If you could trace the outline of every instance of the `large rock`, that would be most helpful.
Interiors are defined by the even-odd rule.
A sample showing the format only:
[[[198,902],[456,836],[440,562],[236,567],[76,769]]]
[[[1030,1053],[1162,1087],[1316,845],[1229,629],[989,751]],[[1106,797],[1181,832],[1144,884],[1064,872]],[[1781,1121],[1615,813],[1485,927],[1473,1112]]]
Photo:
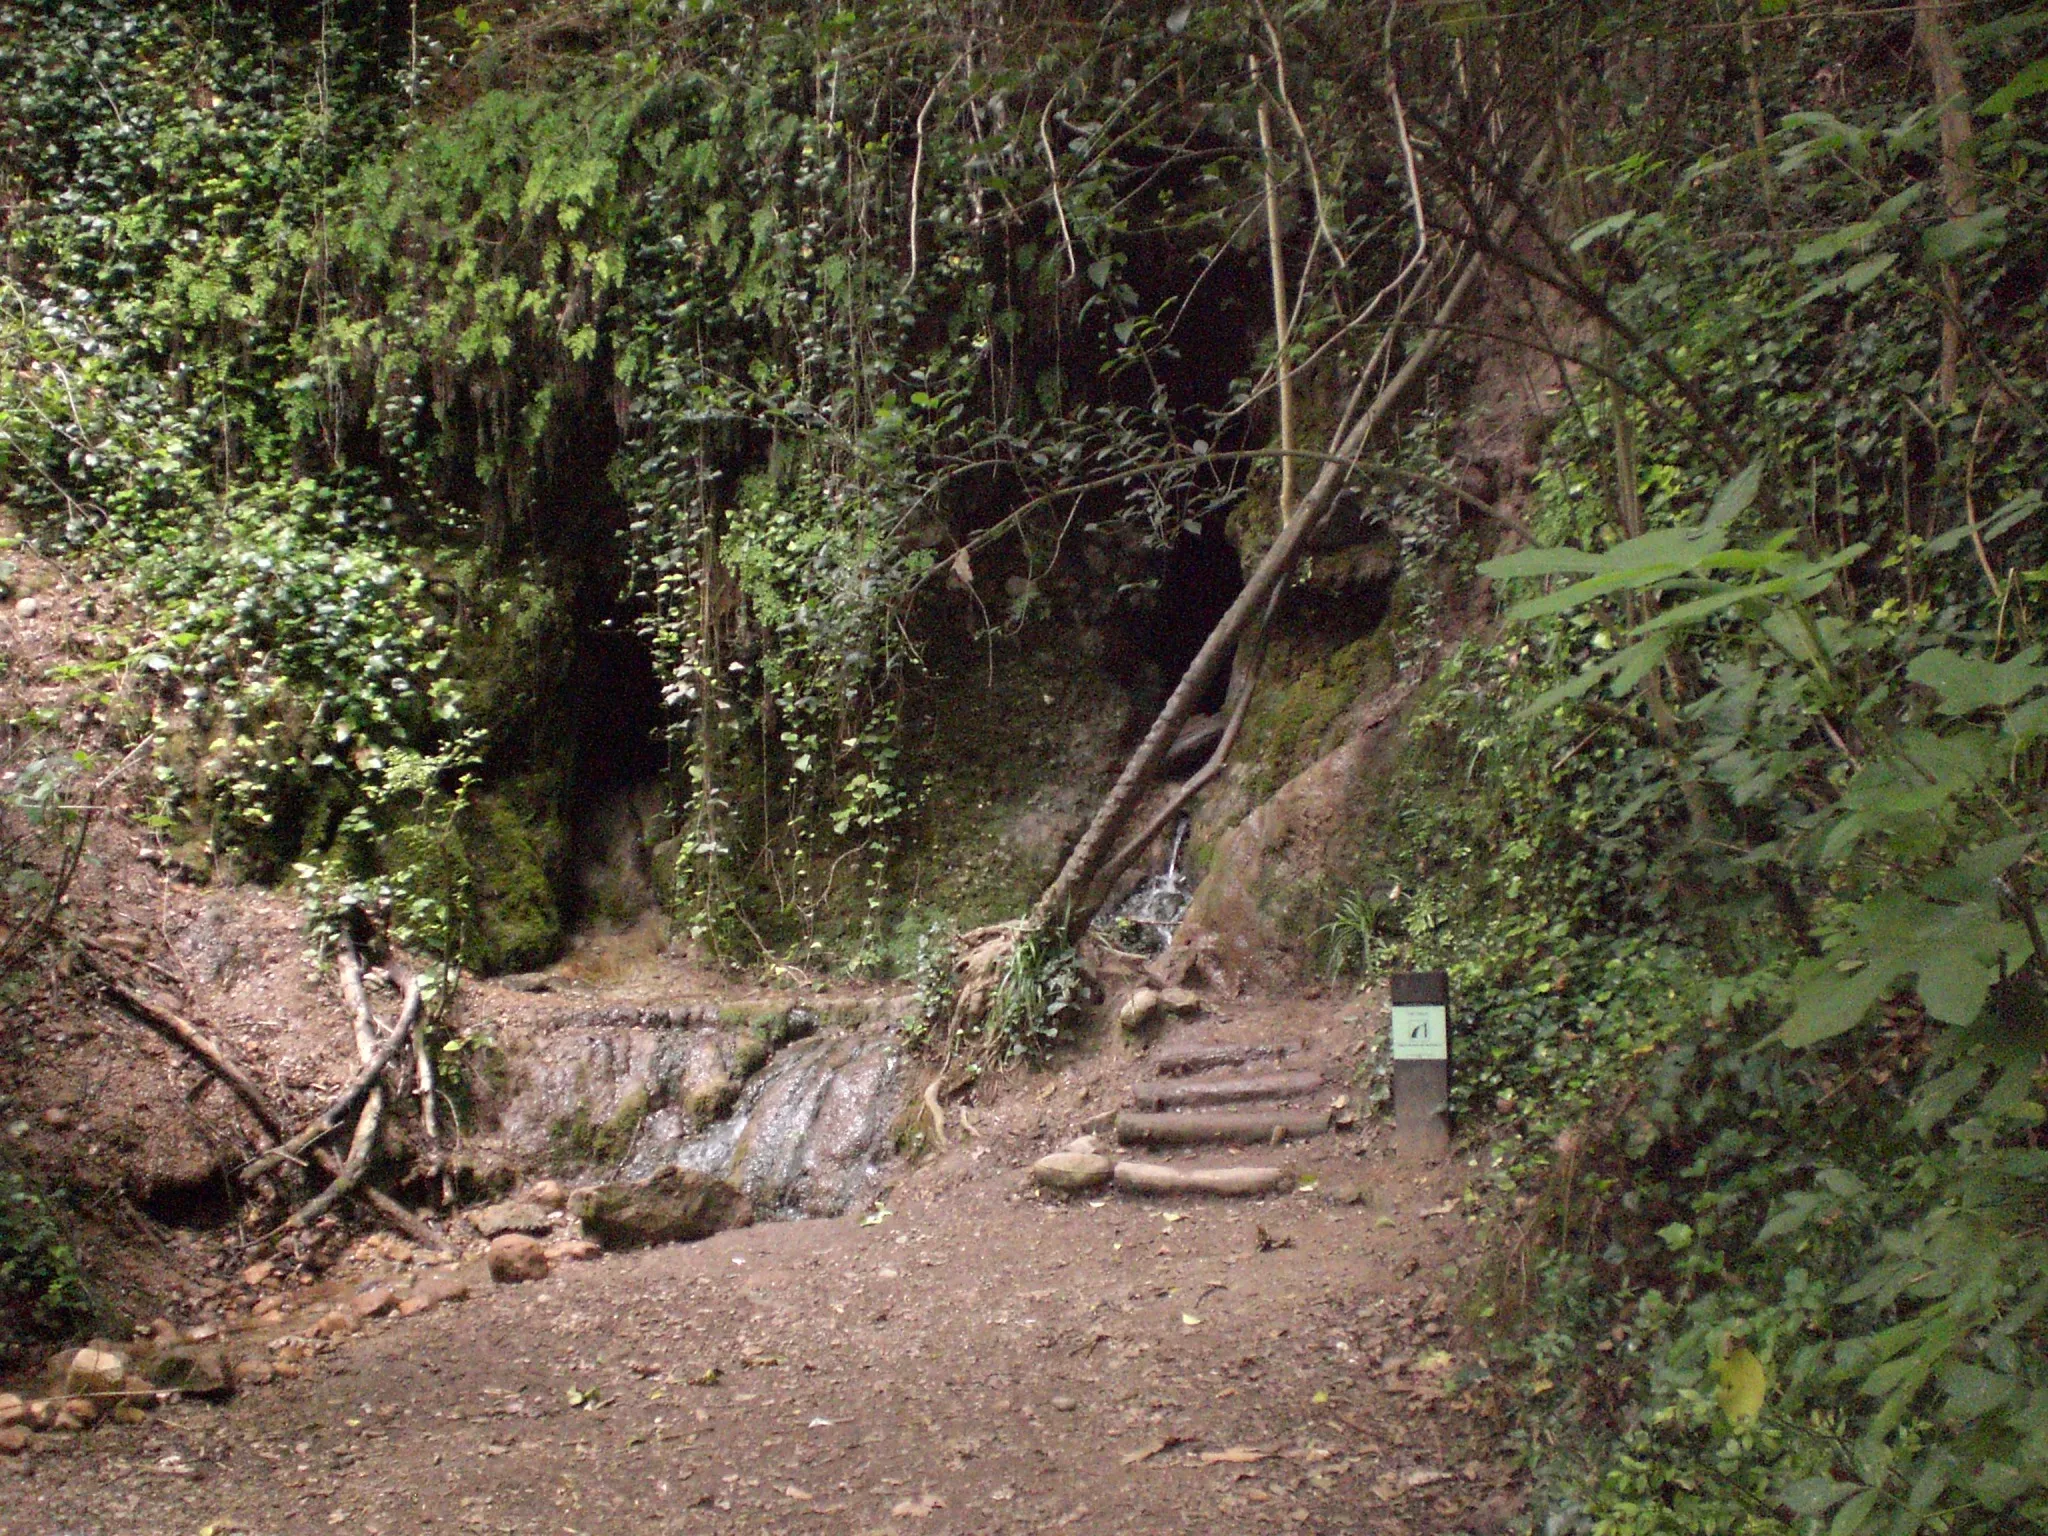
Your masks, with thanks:
[[[478,1208],[467,1213],[467,1220],[485,1238],[494,1238],[507,1233],[544,1234],[550,1229],[550,1211],[536,1202],[512,1200]]]
[[[217,1343],[176,1344],[162,1350],[145,1364],[143,1374],[151,1385],[160,1389],[181,1391],[196,1396],[225,1396],[233,1391],[233,1377],[224,1351]]]
[[[492,1279],[499,1284],[511,1284],[547,1278],[550,1271],[550,1264],[543,1244],[533,1237],[522,1233],[506,1233],[493,1239],[487,1248],[487,1264]]]
[[[128,1367],[127,1358],[98,1341],[85,1347],[61,1352],[49,1362],[49,1378],[55,1391],[61,1396],[117,1392],[121,1390]]]
[[[1137,1033],[1152,1023],[1162,1008],[1162,997],[1158,991],[1148,987],[1140,987],[1131,993],[1118,1010],[1115,1021],[1117,1028],[1124,1033]]]
[[[581,1222],[586,1233],[607,1249],[616,1250],[702,1239],[724,1229],[752,1224],[752,1208],[739,1186],[708,1174],[669,1168],[644,1181],[613,1183],[575,1191],[569,1209]]]
[[[1079,1152],[1057,1152],[1041,1158],[1033,1165],[1032,1174],[1036,1183],[1042,1187],[1065,1193],[1077,1193],[1097,1188],[1109,1182],[1113,1168],[1111,1160],[1098,1154]]]

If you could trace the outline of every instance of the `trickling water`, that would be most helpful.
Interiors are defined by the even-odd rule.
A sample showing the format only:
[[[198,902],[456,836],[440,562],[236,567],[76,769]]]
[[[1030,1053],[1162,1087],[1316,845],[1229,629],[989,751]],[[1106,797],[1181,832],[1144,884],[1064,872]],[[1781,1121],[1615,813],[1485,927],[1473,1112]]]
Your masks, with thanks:
[[[670,1166],[732,1178],[748,1193],[758,1216],[832,1216],[863,1204],[881,1178],[890,1127],[898,1108],[901,1060],[892,1039],[872,1035],[813,1036],[784,1048],[745,1088],[729,1116],[706,1130],[695,1131],[682,1111],[670,1108],[651,1113],[638,1131],[619,1176],[639,1180]]]
[[[1109,917],[1108,923],[1123,937],[1145,952],[1156,952],[1166,947],[1192,899],[1192,886],[1181,869],[1181,860],[1190,829],[1190,818],[1184,815],[1178,818],[1166,870],[1147,878],[1131,892]]]
[[[524,1170],[546,1168],[564,1178],[597,1182],[645,1179],[671,1166],[731,1178],[743,1187],[762,1217],[832,1216],[867,1203],[886,1175],[892,1127],[903,1102],[903,1056],[897,1020],[908,998],[848,1008],[839,1004],[830,1023],[807,1008],[755,1009],[749,1026],[720,1019],[736,1009],[709,1003],[669,1006],[597,1006],[559,1015],[525,1038],[507,1042],[514,1061],[513,1092],[500,1108],[495,1135],[502,1155]],[[784,1042],[764,1064],[757,1055],[765,1033]],[[705,1109],[730,1102],[721,1120],[706,1124]]]

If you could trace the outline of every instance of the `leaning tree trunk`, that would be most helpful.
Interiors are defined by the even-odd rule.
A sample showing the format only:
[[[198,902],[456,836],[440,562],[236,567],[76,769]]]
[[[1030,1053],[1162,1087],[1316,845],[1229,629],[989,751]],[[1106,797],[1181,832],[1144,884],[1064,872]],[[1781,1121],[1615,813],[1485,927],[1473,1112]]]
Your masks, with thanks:
[[[1465,256],[1425,335],[1397,372],[1362,411],[1357,410],[1363,384],[1354,390],[1314,482],[1293,508],[1287,508],[1280,532],[1204,643],[1055,878],[1036,903],[1029,922],[1037,929],[1057,929],[1072,938],[1095,916],[1097,879],[1126,823],[1157,776],[1160,765],[1203,692],[1251,620],[1290,575],[1358,457],[1390,413],[1444,345],[1448,325],[1468,295],[1480,268],[1475,252]]]

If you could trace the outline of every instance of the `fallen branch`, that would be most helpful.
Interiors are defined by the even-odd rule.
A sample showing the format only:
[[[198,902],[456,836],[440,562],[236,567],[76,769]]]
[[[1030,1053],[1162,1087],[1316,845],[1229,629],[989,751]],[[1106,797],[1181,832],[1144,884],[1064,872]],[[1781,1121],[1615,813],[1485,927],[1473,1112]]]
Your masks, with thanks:
[[[112,999],[130,1015],[197,1059],[236,1094],[267,1133],[282,1141],[287,1134],[286,1126],[255,1081],[226,1055],[219,1045],[196,1025],[154,1003],[116,979],[88,954],[82,962],[100,981]]]
[[[381,1054],[382,1045],[411,1040],[411,1023],[419,1010],[420,988],[416,978],[408,982],[399,1020],[386,1040],[380,1044],[375,1019],[364,985],[362,964],[352,936],[342,934],[337,957],[343,994],[352,1007],[352,1021],[358,1053],[366,1067]],[[297,1209],[285,1224],[294,1227],[308,1226],[359,1185],[374,1152],[387,1099],[381,1085],[373,1080],[365,1095],[347,1157],[328,1188]]]
[[[421,1011],[419,990],[415,986],[407,992],[398,1027],[381,1043],[373,1057],[322,1114],[287,1141],[279,1143],[244,1165],[239,1176],[247,1183],[263,1176],[287,1161],[297,1162],[313,1144],[334,1131],[411,1039],[414,1022]]]
[[[194,1057],[230,1087],[268,1134],[282,1141],[287,1135],[287,1127],[253,1079],[227,1057],[218,1045],[199,1027],[147,999],[116,979],[87,954],[82,963],[100,980],[114,1002],[130,1015]],[[386,1221],[425,1247],[437,1248],[442,1244],[438,1234],[392,1198],[375,1189],[359,1188],[353,1192]],[[332,1176],[339,1177],[343,1170],[340,1160],[324,1149],[315,1149],[315,1161]]]

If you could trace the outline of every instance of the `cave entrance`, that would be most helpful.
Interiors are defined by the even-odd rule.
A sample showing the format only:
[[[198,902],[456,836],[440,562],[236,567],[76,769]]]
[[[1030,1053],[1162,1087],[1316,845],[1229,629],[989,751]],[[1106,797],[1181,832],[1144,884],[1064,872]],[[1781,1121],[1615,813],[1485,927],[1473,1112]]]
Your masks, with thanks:
[[[570,599],[573,644],[554,718],[566,733],[566,781],[560,803],[569,838],[567,878],[558,892],[564,917],[572,930],[628,926],[657,904],[650,853],[665,813],[667,750],[662,693],[651,651],[638,626],[642,611],[622,593],[626,583],[619,542],[630,514],[609,479],[610,462],[619,445],[617,427],[608,411],[588,411],[550,454],[545,490],[532,525],[542,553],[555,567]]]
[[[1221,514],[1206,520],[1196,535],[1180,539],[1158,557],[1153,602],[1131,614],[1124,637],[1127,657],[1137,664],[1131,681],[1144,712],[1151,715],[1161,707],[1219,621],[1244,587],[1239,558],[1224,532]],[[1231,666],[1227,657],[1196,702],[1196,715],[1213,715],[1224,706]]]

